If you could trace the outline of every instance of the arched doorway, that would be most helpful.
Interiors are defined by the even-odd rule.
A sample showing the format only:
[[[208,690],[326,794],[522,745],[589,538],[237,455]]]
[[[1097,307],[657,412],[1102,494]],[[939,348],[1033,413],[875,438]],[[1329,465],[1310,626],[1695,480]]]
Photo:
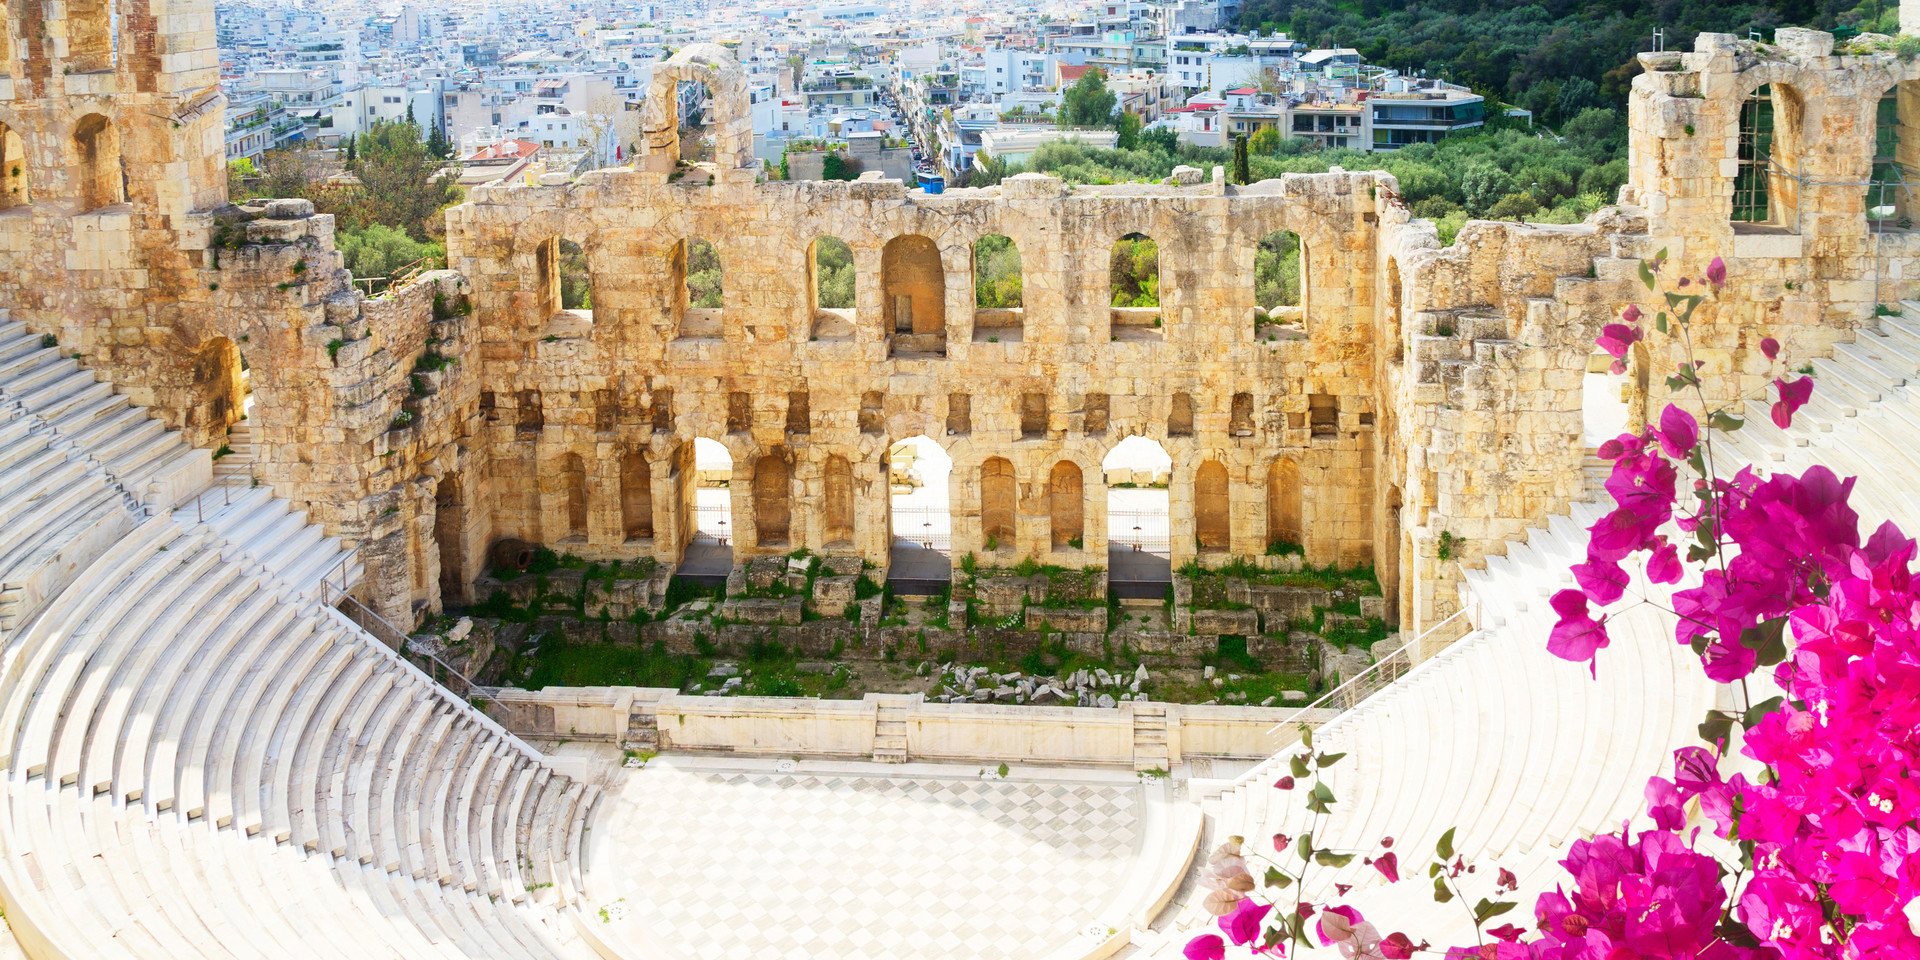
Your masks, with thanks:
[[[1017,531],[1016,514],[1018,491],[1015,469],[1010,461],[1002,457],[992,457],[983,462],[980,472],[980,507],[982,546],[986,552],[991,553],[1004,549],[1013,550],[1017,548]]]
[[[756,547],[781,548],[787,545],[791,523],[791,468],[784,448],[774,448],[760,456],[753,465],[752,498],[755,541]]]
[[[1196,547],[1201,553],[1229,551],[1231,545],[1231,505],[1229,476],[1224,466],[1216,460],[1208,460],[1200,465],[1195,475],[1193,493]]]
[[[1583,378],[1583,415],[1582,434],[1584,447],[1591,452],[1607,440],[1617,437],[1629,428],[1629,405],[1626,398],[1629,382],[1624,376],[1616,376],[1609,371],[1614,359],[1604,352],[1596,351],[1589,356]]]
[[[691,487],[692,511],[694,515],[693,534],[686,546],[678,573],[696,577],[718,577],[723,582],[733,565],[732,539],[734,534],[731,494],[733,460],[726,447],[717,441],[703,437],[694,439],[693,475]]]
[[[945,272],[939,248],[931,239],[917,234],[894,237],[884,246],[882,254],[883,308],[893,356],[944,356],[946,351]]]
[[[1080,469],[1073,461],[1061,460],[1054,465],[1049,474],[1048,488],[1051,546],[1055,551],[1083,549],[1084,541],[1084,480]]]
[[[1120,598],[1154,599],[1162,596],[1172,577],[1168,487],[1173,463],[1170,456],[1160,443],[1139,435],[1120,440],[1101,462],[1107,495],[1108,565],[1111,588]]]
[[[889,486],[890,558],[888,578],[897,594],[936,594],[951,578],[951,522],[949,492],[952,460],[943,448],[926,436],[918,435],[894,443],[888,450],[887,473]]]

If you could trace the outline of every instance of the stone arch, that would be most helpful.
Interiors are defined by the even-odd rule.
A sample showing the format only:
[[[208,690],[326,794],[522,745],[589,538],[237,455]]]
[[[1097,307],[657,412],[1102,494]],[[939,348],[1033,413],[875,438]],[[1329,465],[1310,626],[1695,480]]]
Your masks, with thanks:
[[[113,19],[110,0],[65,0],[66,51],[65,70],[69,73],[90,73],[111,70],[114,66]]]
[[[944,354],[946,337],[946,307],[945,272],[940,250],[933,240],[918,234],[905,234],[893,238],[885,244],[882,253],[883,316],[895,352],[914,352]]]
[[[73,141],[76,163],[75,172],[76,194],[82,213],[124,202],[126,198],[126,184],[123,168],[119,133],[111,121],[101,114],[89,114],[79,120],[74,129]]]
[[[954,461],[950,452],[924,432],[888,444],[884,456],[888,498],[889,550],[889,580],[916,581],[915,587],[925,590],[925,582],[951,579],[951,540],[952,522],[950,486]]]
[[[758,169],[752,146],[752,124],[746,75],[736,60],[720,45],[709,43],[695,43],[682,48],[665,62],[655,65],[641,120],[645,168],[660,172],[670,171],[681,162],[678,97],[681,82],[703,83],[710,93],[709,112],[704,122],[715,132],[714,166],[723,170]]]
[[[1217,460],[1209,459],[1200,465],[1194,476],[1194,508],[1196,545],[1200,551],[1223,551],[1230,548],[1232,527],[1229,477],[1226,468]]]
[[[628,447],[621,460],[620,473],[622,518],[625,537],[629,542],[652,539],[654,531],[651,474],[644,447],[636,444]]]
[[[1733,224],[1798,230],[1799,178],[1806,173],[1806,99],[1787,74],[1775,75],[1778,71],[1756,70],[1743,77],[1745,83],[1726,156],[1736,159],[1730,218]]]
[[[578,453],[570,452],[561,457],[557,487],[562,501],[562,508],[559,517],[565,525],[561,541],[584,541],[588,535],[589,502],[586,485],[587,473],[583,459]]]
[[[244,408],[247,391],[245,364],[237,343],[224,336],[215,336],[202,344],[194,353],[193,368],[193,382],[196,386],[196,402],[188,417],[190,423],[202,428],[204,435],[218,440],[226,435],[228,428],[246,417]]]
[[[980,517],[983,542],[990,544],[989,550],[1004,546],[1015,546],[1017,537],[1016,515],[1018,492],[1016,473],[1013,464],[1004,457],[995,456],[984,461],[980,468]]]
[[[17,128],[0,118],[0,210],[31,204],[31,179],[25,143]]]
[[[1051,469],[1047,486],[1050,524],[1050,542],[1053,549],[1078,549],[1084,538],[1084,480],[1079,466],[1070,460],[1059,460]]]
[[[1912,229],[1920,212],[1920,80],[1897,80],[1887,86],[1878,98],[1867,98],[1866,105],[1870,111],[1865,128],[1870,131],[1868,174],[1863,198],[1867,225],[1872,230]]]
[[[829,455],[824,468],[822,505],[823,513],[822,542],[828,548],[853,546],[855,534],[855,505],[851,465],[845,456]]]
[[[583,245],[569,238],[562,237],[557,240],[555,255],[556,261],[553,273],[555,310],[576,310],[590,316],[594,305],[594,285],[589,256]]]
[[[788,542],[791,520],[791,484],[792,470],[788,454],[784,448],[773,448],[755,460],[751,480],[755,529],[755,541],[758,546],[783,546]]]
[[[1299,547],[1303,542],[1303,528],[1301,510],[1300,472],[1296,461],[1288,457],[1276,457],[1270,463],[1267,472],[1267,547]]]
[[[988,234],[977,239],[971,247],[974,293],[974,341],[1019,342],[1023,337],[1024,315],[1024,285],[1023,264],[1019,248],[1012,239],[1002,234]]]

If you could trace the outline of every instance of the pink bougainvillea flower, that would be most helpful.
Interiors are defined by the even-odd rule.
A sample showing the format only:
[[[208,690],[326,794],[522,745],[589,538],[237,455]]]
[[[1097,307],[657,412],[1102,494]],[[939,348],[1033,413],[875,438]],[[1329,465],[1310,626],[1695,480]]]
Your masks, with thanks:
[[[1644,314],[1637,304],[1629,304],[1623,311],[1621,317],[1623,322],[1630,325],[1637,324]]]
[[[1624,358],[1633,344],[1641,339],[1642,333],[1637,327],[1624,324],[1608,324],[1603,327],[1601,335],[1596,339],[1596,344],[1604,351],[1617,360]]]
[[[1381,956],[1387,960],[1410,960],[1419,948],[1406,933],[1395,932],[1389,934],[1382,939],[1380,946]]]
[[[1709,284],[1717,288],[1725,285],[1727,277],[1727,267],[1722,257],[1716,256],[1710,262],[1706,271],[1706,278]]]
[[[1589,664],[1590,672],[1597,677],[1596,652],[1608,645],[1609,639],[1604,628],[1604,618],[1597,621],[1589,616],[1586,596],[1578,590],[1566,589],[1553,594],[1549,603],[1559,618],[1549,634],[1548,650],[1563,659]]]
[[[1773,361],[1777,359],[1780,351],[1780,344],[1778,340],[1772,337],[1764,337],[1760,343],[1760,348],[1763,355],[1768,361]]]
[[[1295,785],[1293,776],[1284,776],[1275,782],[1274,787],[1280,790],[1292,790]]]
[[[1397,854],[1388,851],[1379,857],[1366,861],[1371,865],[1390,883],[1398,882],[1400,878],[1398,869]]]
[[[1803,376],[1790,381],[1783,378],[1774,381],[1780,398],[1772,406],[1770,412],[1771,418],[1775,425],[1784,430],[1790,427],[1793,414],[1806,404],[1812,395],[1813,383],[1810,377]]]
[[[1699,426],[1695,416],[1670,403],[1664,409],[1660,418],[1659,438],[1661,447],[1667,455],[1676,459],[1684,459],[1690,455],[1699,438]]]
[[[1225,960],[1225,944],[1220,936],[1213,934],[1204,934],[1194,938],[1187,943],[1183,951],[1186,960]]]
[[[1350,906],[1341,905],[1326,907],[1320,911],[1320,916],[1316,923],[1316,933],[1322,946],[1328,946],[1338,943],[1346,943],[1354,939],[1357,930],[1364,922],[1364,918],[1358,910]],[[1378,940],[1377,933],[1373,939]]]
[[[1671,584],[1679,582],[1683,572],[1676,545],[1670,543],[1664,543],[1653,551],[1647,562],[1647,576],[1650,581],[1660,584]]]
[[[1217,922],[1220,928],[1234,945],[1245,945],[1257,939],[1260,935],[1264,918],[1273,908],[1271,904],[1262,903],[1252,898],[1240,900],[1233,912],[1219,918]]]

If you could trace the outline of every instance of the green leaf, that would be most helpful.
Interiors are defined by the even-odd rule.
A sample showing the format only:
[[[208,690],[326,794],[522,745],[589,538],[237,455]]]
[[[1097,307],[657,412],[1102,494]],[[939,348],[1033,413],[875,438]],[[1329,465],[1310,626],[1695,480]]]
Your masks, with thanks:
[[[1669,321],[1668,314],[1663,311],[1656,314],[1655,325],[1657,331],[1663,334],[1667,333],[1669,328]]]
[[[1717,710],[1711,710],[1704,721],[1697,728],[1700,738],[1709,743],[1718,743],[1725,742],[1730,738],[1732,725],[1734,718],[1730,715]]]
[[[1784,696],[1776,696],[1751,706],[1744,714],[1742,718],[1743,727],[1751,728],[1755,726],[1768,714],[1780,707],[1784,702]]]
[[[1326,768],[1336,763],[1348,754],[1343,753],[1325,754],[1321,754],[1317,759],[1317,766],[1320,768]]]
[[[1709,422],[1711,427],[1726,433],[1736,432],[1744,426],[1744,418],[1723,410],[1715,412],[1710,418]]]
[[[1787,617],[1779,616],[1767,620],[1755,626],[1744,629],[1739,638],[1742,645],[1755,651],[1758,663],[1763,666],[1771,666],[1784,661],[1787,652],[1783,635]]]
[[[1312,859],[1313,849],[1311,835],[1303,833],[1296,842],[1295,853],[1303,862]]]
[[[1435,877],[1433,886],[1435,902],[1446,903],[1453,899],[1453,894],[1443,877]]]
[[[1476,924],[1483,923],[1487,920],[1512,910],[1517,905],[1513,901],[1492,901],[1484,897],[1475,904],[1473,911]]]
[[[1313,731],[1311,727],[1305,724],[1300,725],[1301,737],[1301,742],[1304,747],[1309,750],[1313,749]]]
[[[1297,778],[1304,778],[1308,776],[1310,771],[1305,759],[1299,756],[1290,757],[1290,771],[1293,776]]]
[[[1454,853],[1453,843],[1456,828],[1449,828],[1441,837],[1436,846],[1436,854],[1439,859],[1446,861],[1453,859]]]
[[[1289,875],[1270,865],[1265,872],[1264,881],[1266,886],[1271,887],[1285,888],[1291,885],[1293,880]]]
[[[1438,877],[1445,869],[1445,865],[1437,860],[1429,864],[1429,877]]]
[[[1648,291],[1654,291],[1657,286],[1657,281],[1652,268],[1646,261],[1642,261],[1638,266],[1638,270],[1641,281]]]
[[[1320,800],[1325,803],[1330,804],[1335,803],[1335,796],[1328,785],[1323,781],[1316,783],[1311,792],[1312,797]]]
[[[1337,853],[1323,849],[1315,854],[1314,861],[1322,866],[1335,867],[1344,867],[1354,859],[1354,855]]]

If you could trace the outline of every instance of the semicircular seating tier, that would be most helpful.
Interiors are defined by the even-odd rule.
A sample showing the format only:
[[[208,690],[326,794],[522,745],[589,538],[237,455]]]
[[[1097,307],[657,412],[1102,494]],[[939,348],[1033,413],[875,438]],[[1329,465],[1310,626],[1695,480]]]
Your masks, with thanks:
[[[18,323],[0,319],[0,850],[0,897],[16,937],[37,957],[589,957],[568,914],[577,852],[599,789],[556,773],[539,755],[316,597],[321,578],[356,578],[354,557],[263,488],[210,488],[210,460]]]

